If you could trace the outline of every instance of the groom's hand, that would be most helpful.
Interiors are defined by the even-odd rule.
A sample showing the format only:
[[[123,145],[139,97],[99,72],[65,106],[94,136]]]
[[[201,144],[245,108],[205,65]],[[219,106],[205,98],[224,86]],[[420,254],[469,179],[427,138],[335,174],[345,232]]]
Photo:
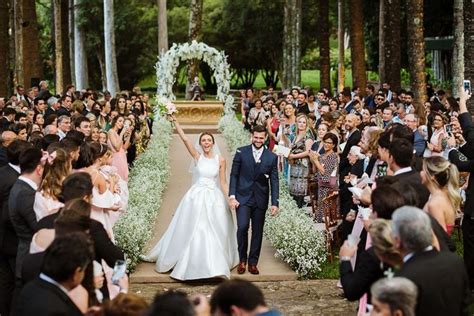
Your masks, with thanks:
[[[270,214],[273,216],[277,215],[279,210],[279,207],[277,206],[271,206],[271,209]]]
[[[240,203],[235,199],[236,198],[232,196],[232,197],[229,198],[229,205],[232,210],[236,210],[239,207]]]

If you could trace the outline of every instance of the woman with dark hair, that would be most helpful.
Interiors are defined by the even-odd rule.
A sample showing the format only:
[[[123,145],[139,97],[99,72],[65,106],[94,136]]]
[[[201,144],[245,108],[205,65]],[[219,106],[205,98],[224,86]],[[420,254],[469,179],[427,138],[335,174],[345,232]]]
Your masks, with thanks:
[[[122,179],[128,182],[128,173],[129,173],[127,161],[126,150],[130,144],[130,140],[133,129],[133,126],[129,125],[125,125],[125,121],[124,117],[119,115],[115,117],[112,121],[111,128],[108,132],[108,145],[114,153],[113,158],[112,165],[117,168],[118,172]]]
[[[427,146],[423,155],[423,157],[442,156],[444,149],[443,142],[446,136],[444,128],[445,124],[448,124],[448,120],[446,116],[438,112],[432,112],[431,117],[431,121],[428,122],[428,139]]]
[[[459,103],[458,103],[454,97],[447,97],[445,103],[446,115],[449,117],[453,115],[453,113],[457,113],[457,115],[460,111]]]
[[[49,125],[53,125],[57,126],[57,118],[58,118],[56,114],[52,114],[48,116],[47,117],[44,121],[44,127],[45,127]]]
[[[315,221],[318,223],[323,223],[324,215],[330,206],[328,202],[324,201],[331,191],[337,190],[338,186],[338,168],[339,158],[335,150],[338,146],[338,137],[332,133],[327,133],[323,138],[323,142],[324,154],[319,154],[319,152],[310,151],[310,158],[316,169],[316,177],[318,184],[318,205],[317,212],[315,215]]]
[[[252,88],[247,88],[241,95],[241,106],[242,120],[244,124],[246,129],[250,130],[250,125],[248,122],[248,117],[250,110],[250,109],[254,107],[254,92]]]
[[[12,131],[17,135],[17,139],[27,141],[28,138],[27,125],[20,123],[16,123],[11,127],[11,131]]]
[[[124,116],[128,115],[129,112],[127,106],[127,101],[125,97],[121,96],[117,99],[117,101],[115,109],[118,112],[119,116]]]
[[[110,122],[110,118],[111,106],[110,102],[106,101],[100,103],[100,112],[97,117],[97,126],[98,126],[100,130],[108,131],[111,127]]]

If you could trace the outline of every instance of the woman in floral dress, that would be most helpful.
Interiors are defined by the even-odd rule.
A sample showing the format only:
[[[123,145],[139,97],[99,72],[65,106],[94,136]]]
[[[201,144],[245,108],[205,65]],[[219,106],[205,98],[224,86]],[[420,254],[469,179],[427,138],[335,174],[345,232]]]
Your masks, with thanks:
[[[318,224],[323,222],[324,215],[330,206],[328,202],[323,200],[328,196],[331,191],[338,188],[338,184],[337,180],[339,176],[337,171],[339,160],[338,155],[334,150],[338,145],[338,137],[332,133],[327,133],[323,138],[324,155],[320,155],[318,152],[310,151],[310,157],[311,161],[317,169],[316,176],[318,184],[318,203],[317,212],[315,215],[315,220]]]
[[[296,201],[299,208],[303,207],[304,202],[304,198],[307,194],[308,180],[307,178],[310,171],[309,150],[310,150],[314,140],[314,136],[309,128],[308,119],[305,114],[299,114],[296,119],[297,125],[297,133],[291,147],[291,152],[288,157],[289,165],[289,189],[290,193]]]

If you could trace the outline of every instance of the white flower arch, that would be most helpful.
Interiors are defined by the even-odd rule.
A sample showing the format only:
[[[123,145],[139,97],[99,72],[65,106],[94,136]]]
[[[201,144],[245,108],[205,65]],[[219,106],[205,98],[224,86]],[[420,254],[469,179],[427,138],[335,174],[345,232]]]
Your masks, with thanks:
[[[198,59],[207,63],[213,71],[217,86],[217,95],[216,99],[224,103],[224,114],[233,113],[233,106],[234,98],[229,94],[231,74],[229,65],[227,61],[227,57],[223,51],[220,51],[202,42],[191,41],[193,43],[176,44],[175,42],[170,49],[165,53],[160,55],[159,59],[156,65],[157,83],[157,97],[159,103],[166,103],[167,100],[175,100],[176,98],[172,91],[172,87],[176,80],[176,74],[180,61],[194,59]]]

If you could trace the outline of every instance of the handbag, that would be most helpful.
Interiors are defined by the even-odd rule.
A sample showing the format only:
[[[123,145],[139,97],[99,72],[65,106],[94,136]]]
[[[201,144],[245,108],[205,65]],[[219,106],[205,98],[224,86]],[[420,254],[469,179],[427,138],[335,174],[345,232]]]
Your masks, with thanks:
[[[321,187],[326,187],[333,188],[337,186],[338,184],[338,178],[337,176],[333,176],[331,175],[328,182],[323,182],[322,179],[318,179],[318,186]]]

